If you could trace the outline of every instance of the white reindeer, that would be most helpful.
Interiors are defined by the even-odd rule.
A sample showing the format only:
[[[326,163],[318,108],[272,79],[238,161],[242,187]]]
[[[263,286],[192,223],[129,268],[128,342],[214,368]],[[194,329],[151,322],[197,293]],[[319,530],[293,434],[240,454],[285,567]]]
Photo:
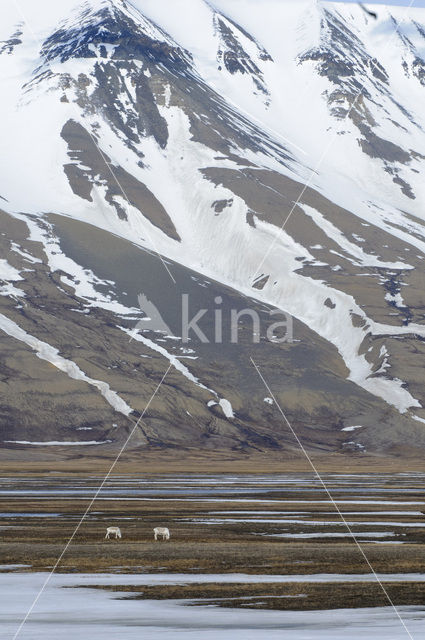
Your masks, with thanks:
[[[107,527],[105,538],[108,540],[111,534],[115,534],[115,539],[120,538],[121,540],[122,535],[119,527],[113,526],[109,527]]]
[[[170,533],[168,528],[164,527],[155,527],[153,531],[154,531],[154,538],[156,542],[158,538],[158,536],[162,536],[163,541],[164,540],[169,540],[170,538]]]

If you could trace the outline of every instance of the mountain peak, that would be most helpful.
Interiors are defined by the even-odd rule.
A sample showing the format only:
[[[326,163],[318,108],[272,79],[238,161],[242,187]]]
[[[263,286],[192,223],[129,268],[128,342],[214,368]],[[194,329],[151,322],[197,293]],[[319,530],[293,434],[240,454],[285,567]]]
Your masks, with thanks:
[[[74,10],[73,15],[61,23],[43,43],[41,51],[43,58],[48,61],[57,60],[63,62],[76,57],[90,58],[97,57],[98,53],[103,57],[136,59],[146,57],[165,64],[188,64],[191,56],[175,43],[171,37],[136,9],[123,0],[91,0],[85,2]]]

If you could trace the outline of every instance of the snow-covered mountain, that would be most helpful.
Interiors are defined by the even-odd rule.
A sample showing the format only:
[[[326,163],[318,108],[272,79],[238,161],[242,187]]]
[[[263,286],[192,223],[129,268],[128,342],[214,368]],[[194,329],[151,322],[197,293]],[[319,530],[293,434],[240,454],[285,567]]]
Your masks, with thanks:
[[[20,1],[0,7],[1,140],[0,191],[2,209],[0,326],[7,365],[0,386],[7,397],[1,420],[5,441],[76,440],[119,442],[170,363],[174,382],[147,415],[137,443],[280,447],[292,442],[249,359],[257,358],[274,385],[277,398],[312,447],[358,451],[425,446],[423,261],[425,255],[424,168],[425,152],[425,10],[378,6],[376,21],[356,5],[307,0],[178,0],[61,0]],[[193,310],[223,304],[223,309],[251,307],[266,316],[269,309],[282,309],[295,319],[293,344],[251,343],[248,326],[240,344],[182,343],[178,315],[182,293],[189,293]],[[136,301],[139,292],[158,309],[175,336],[144,329],[129,344],[128,334],[142,314]],[[17,343],[23,354],[12,357]],[[344,428],[362,426],[347,435]],[[212,327],[214,311],[206,321]]]

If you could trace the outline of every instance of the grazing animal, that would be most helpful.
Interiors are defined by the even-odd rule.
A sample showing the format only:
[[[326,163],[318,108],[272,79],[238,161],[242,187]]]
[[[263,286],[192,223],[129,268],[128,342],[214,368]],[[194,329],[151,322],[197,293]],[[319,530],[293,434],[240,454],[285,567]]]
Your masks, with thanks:
[[[120,538],[121,540],[122,535],[120,530],[119,527],[114,526],[108,527],[107,528],[105,538],[108,540],[111,534],[115,534],[115,539]]]
[[[154,536],[155,542],[158,538],[158,536],[162,536],[163,541],[164,540],[169,540],[170,538],[170,533],[168,528],[164,527],[155,527],[153,531],[154,531]]]

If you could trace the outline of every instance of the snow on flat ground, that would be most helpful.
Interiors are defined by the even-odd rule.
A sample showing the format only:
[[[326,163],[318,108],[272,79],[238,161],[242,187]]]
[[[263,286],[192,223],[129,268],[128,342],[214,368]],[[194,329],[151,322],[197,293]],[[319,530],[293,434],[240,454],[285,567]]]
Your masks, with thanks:
[[[111,440],[99,441],[83,441],[79,442],[73,441],[38,441],[10,440],[6,440],[3,442],[10,443],[27,445],[38,446],[74,446],[93,445],[104,444],[112,442]]]
[[[373,538],[387,538],[390,536],[394,535],[394,532],[357,532],[357,531],[352,534],[348,532],[344,533],[326,533],[321,532],[315,533],[299,533],[263,534],[257,534],[273,538],[307,539],[338,538],[353,539],[353,534],[359,542],[378,542]],[[388,542],[392,544],[404,544],[406,541],[396,540],[389,541],[381,541],[384,543]]]
[[[97,590],[77,589],[64,589],[60,587],[96,584],[163,584],[170,581],[194,582],[200,579],[217,580],[217,576],[180,576],[70,575],[54,575],[18,636],[20,640],[68,640],[80,639],[101,640],[119,638],[123,640],[181,640],[185,638],[196,640],[226,640],[230,637],[243,640],[337,640],[368,640],[372,636],[378,640],[400,640],[408,635],[394,612],[390,607],[321,611],[285,612],[206,607],[187,607],[180,601],[118,600],[122,594]],[[2,604],[0,621],[5,639],[12,639],[21,621],[48,576],[43,573],[2,573],[0,577],[0,597]],[[425,611],[419,607],[400,607],[399,612],[414,639],[423,637]],[[263,581],[264,576],[219,576],[229,581]],[[273,580],[277,578],[288,578],[274,575]]]
[[[367,526],[380,526],[403,527],[424,528],[424,522],[409,522],[377,521],[348,521],[344,522],[340,519],[329,521],[302,519],[296,519],[282,518],[278,519],[268,518],[211,518],[207,519],[203,518],[187,518],[188,522],[211,525],[244,523],[261,524],[296,524],[314,526],[348,527],[347,526],[353,527],[358,525]]]

